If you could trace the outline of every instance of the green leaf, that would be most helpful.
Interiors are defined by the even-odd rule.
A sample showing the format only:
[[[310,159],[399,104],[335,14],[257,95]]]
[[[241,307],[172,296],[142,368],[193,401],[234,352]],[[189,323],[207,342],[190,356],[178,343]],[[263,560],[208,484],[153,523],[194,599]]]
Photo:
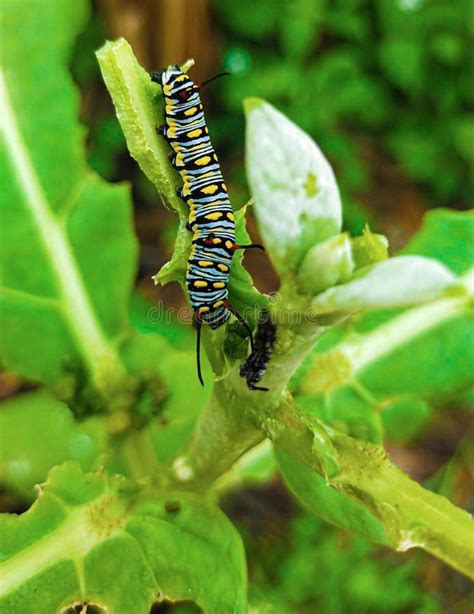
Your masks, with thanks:
[[[0,351],[3,362],[9,369],[31,378],[54,382],[63,369],[66,360],[79,360],[99,391],[108,392],[123,378],[124,371],[117,351],[118,336],[123,334],[127,325],[127,304],[134,275],[137,249],[132,230],[130,204],[127,187],[108,185],[86,168],[83,149],[83,131],[77,120],[79,102],[77,92],[65,69],[74,39],[87,18],[86,3],[81,0],[72,5],[64,0],[55,3],[54,10],[45,11],[41,3],[30,3],[27,11],[19,11],[17,2],[4,2],[2,8],[3,21],[1,115],[4,144],[0,155],[6,181],[1,192],[0,259],[0,315],[4,329],[0,339]]]
[[[146,427],[138,437],[138,450],[130,450],[126,442],[118,457],[125,455],[124,463],[128,466],[127,474],[143,476],[150,475],[157,470],[156,463],[169,463],[190,436],[195,422],[209,395],[209,389],[201,386],[196,375],[196,358],[194,350],[177,350],[171,347],[167,341],[155,334],[135,333],[123,348],[124,360],[130,370],[145,377],[146,381],[152,383],[157,376],[165,384],[166,394],[159,406],[154,399],[152,387],[144,390],[141,399],[142,408],[134,406],[146,420]],[[136,456],[146,458],[148,462],[137,468],[134,464]],[[119,464],[116,469],[122,471],[122,460],[115,459]],[[210,376],[204,365],[203,371],[205,378]]]
[[[382,415],[383,427],[389,439],[395,441],[405,442],[410,440],[419,433],[426,424],[432,413],[429,405],[423,400],[406,398],[406,399],[394,400],[383,407]]]
[[[447,288],[455,282],[455,277],[448,269],[438,262],[424,257],[414,256],[398,256],[358,271],[354,279],[342,285],[326,290],[312,301],[312,309],[319,314],[334,312],[352,313],[365,308],[371,309],[378,308],[399,307],[414,304],[428,302],[440,297]]]
[[[34,485],[44,481],[49,470],[54,466],[68,460],[77,460],[85,470],[90,470],[100,453],[104,451],[106,437],[105,426],[97,417],[80,423],[75,423],[71,412],[65,404],[56,400],[46,389],[18,395],[1,403],[0,420],[0,430],[2,442],[0,449],[0,483],[5,487],[18,493],[27,500],[32,499],[34,494]]]
[[[341,229],[341,205],[339,193],[332,169],[320,150],[310,137],[272,106],[263,100],[251,98],[244,103],[247,121],[246,140],[246,160],[247,176],[252,195],[255,200],[255,210],[261,234],[276,270],[282,275],[295,270],[307,252],[313,245],[339,233]]]
[[[449,372],[449,361],[439,359],[441,350],[449,355],[454,352],[452,359],[456,362],[454,370],[465,382],[468,372],[465,364],[470,351],[468,342],[463,351],[459,351],[459,345],[463,334],[470,336],[467,328],[469,317],[467,312],[470,295],[466,292],[466,296],[444,298],[403,312],[391,318],[389,313],[385,321],[380,322],[380,315],[374,314],[374,325],[364,330],[370,320],[369,316],[363,317],[356,325],[354,331],[353,323],[345,326],[347,334],[339,335],[338,342],[320,354],[316,351],[313,364],[306,372],[301,382],[301,387],[306,393],[330,390],[357,377],[364,375],[366,370],[377,368],[376,375],[370,378],[379,391],[391,381],[399,391],[411,380],[413,389],[415,380],[429,388],[445,373]],[[436,378],[428,377],[424,380],[421,376],[421,365],[426,364],[427,372],[440,362],[444,365],[442,370],[438,370]],[[414,356],[418,356],[419,364],[416,370],[420,375],[420,380],[413,378],[414,366],[407,367],[407,361],[411,366]],[[423,336],[436,331],[436,336],[429,340]],[[471,281],[469,291],[472,296],[473,289]],[[406,376],[400,379],[402,371],[406,371]],[[428,351],[428,342],[434,346]],[[452,342],[449,338],[450,331]]]
[[[184,213],[186,205],[176,194],[176,189],[180,184],[179,175],[170,164],[167,156],[170,150],[165,140],[156,134],[156,126],[163,123],[164,104],[160,86],[151,81],[150,74],[139,65],[128,42],[122,38],[116,41],[107,43],[96,53],[104,80],[112,98],[120,124],[124,133],[129,151],[145,174],[155,186],[162,197],[164,204],[174,211]]]
[[[382,523],[376,517],[358,502],[333,488],[326,482],[324,478],[312,471],[307,466],[276,447],[275,451],[278,465],[289,488],[301,502],[305,508],[326,521],[365,537],[379,543],[388,543]]]
[[[0,608],[6,612],[35,612],[49,614],[76,603],[91,603],[107,609],[110,614],[148,614],[153,602],[163,599],[195,601],[204,611],[244,613],[245,609],[246,574],[244,554],[240,538],[231,524],[220,510],[200,497],[182,493],[155,494],[141,489],[135,483],[105,473],[83,474],[78,464],[68,463],[52,471],[37,500],[29,510],[20,516],[4,514],[0,516],[0,530],[2,534]]]
[[[445,209],[440,208],[427,212],[423,219],[423,225],[420,231],[400,253],[405,254],[418,254],[437,259],[457,274],[463,274],[474,265],[474,244],[472,240],[474,233],[474,212],[464,212]]]
[[[243,262],[244,255],[243,251],[234,255],[232,261],[232,266],[229,281],[229,295],[231,303],[239,314],[246,313],[249,320],[255,322],[257,319],[258,311],[264,308],[267,304],[267,297],[262,294],[254,287],[252,278],[244,267]],[[236,244],[247,244],[252,242],[246,228],[246,219],[247,205],[235,212],[235,220]]]

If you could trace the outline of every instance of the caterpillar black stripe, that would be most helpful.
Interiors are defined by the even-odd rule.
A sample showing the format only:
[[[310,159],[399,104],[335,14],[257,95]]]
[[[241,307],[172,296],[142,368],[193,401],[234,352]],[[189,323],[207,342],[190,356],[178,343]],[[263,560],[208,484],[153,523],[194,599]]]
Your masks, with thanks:
[[[203,383],[200,365],[200,339],[201,323],[205,322],[215,329],[226,323],[231,312],[241,321],[248,331],[253,349],[252,333],[248,325],[233,309],[228,300],[228,281],[233,253],[238,249],[263,246],[253,244],[244,246],[235,244],[235,226],[233,213],[217,157],[210,140],[199,93],[200,88],[220,75],[203,83],[195,83],[177,66],[172,65],[160,73],[152,73],[152,80],[161,85],[165,103],[165,125],[158,127],[158,132],[165,137],[173,150],[171,161],[183,179],[183,185],[177,194],[189,205],[188,227],[193,234],[192,247],[188,261],[186,282],[197,328],[197,364],[199,380]]]
[[[263,309],[260,314],[254,341],[254,347],[251,353],[245,362],[240,366],[240,375],[246,379],[248,388],[254,390],[268,391],[268,388],[255,385],[262,379],[271,356],[276,335],[276,325],[271,321],[269,313],[267,309]]]

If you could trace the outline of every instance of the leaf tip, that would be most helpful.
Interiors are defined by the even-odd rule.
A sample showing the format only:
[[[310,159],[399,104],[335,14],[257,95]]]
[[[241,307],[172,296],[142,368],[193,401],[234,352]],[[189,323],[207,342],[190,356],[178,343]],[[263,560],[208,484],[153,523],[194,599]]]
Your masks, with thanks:
[[[120,47],[124,45],[129,45],[125,38],[121,37],[116,40],[112,41],[108,40],[98,49],[95,52],[96,57],[100,60],[102,58],[106,56],[109,51],[114,52]]]
[[[244,105],[244,110],[246,114],[250,114],[251,112],[257,108],[261,107],[264,103],[264,102],[261,98],[255,97],[249,97],[245,99],[244,98],[243,107]]]

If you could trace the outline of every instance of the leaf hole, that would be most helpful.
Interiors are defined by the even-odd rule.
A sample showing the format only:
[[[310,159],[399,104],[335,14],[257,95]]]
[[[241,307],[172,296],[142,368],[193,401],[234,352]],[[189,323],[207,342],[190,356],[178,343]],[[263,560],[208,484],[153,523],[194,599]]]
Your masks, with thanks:
[[[93,603],[89,602],[81,602],[77,601],[61,609],[61,614],[109,614],[109,610],[105,607],[98,604]]]
[[[154,604],[150,610],[150,614],[171,614],[174,612],[179,613],[194,614],[198,614],[204,611],[192,601],[184,601],[172,602],[165,600]]]
[[[175,514],[180,512],[181,510],[181,504],[179,500],[167,500],[164,505],[166,512]]]

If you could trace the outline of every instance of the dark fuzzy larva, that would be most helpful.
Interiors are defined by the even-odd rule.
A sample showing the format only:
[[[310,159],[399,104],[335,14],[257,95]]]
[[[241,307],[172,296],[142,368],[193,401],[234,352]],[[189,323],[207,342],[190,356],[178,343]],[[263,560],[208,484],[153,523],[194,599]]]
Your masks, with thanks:
[[[271,321],[269,313],[267,309],[263,309],[260,314],[256,332],[254,338],[254,347],[251,353],[244,363],[240,366],[240,375],[246,379],[248,388],[254,390],[268,391],[268,388],[255,386],[262,378],[271,357],[276,336],[276,325]]]

